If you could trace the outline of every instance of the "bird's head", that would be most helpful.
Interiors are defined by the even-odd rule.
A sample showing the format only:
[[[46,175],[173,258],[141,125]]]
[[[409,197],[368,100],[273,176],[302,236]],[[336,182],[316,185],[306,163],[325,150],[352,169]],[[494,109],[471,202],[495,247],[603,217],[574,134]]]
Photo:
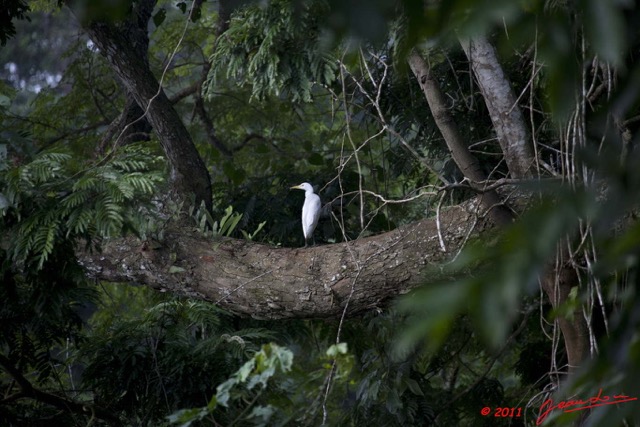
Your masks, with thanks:
[[[310,191],[313,192],[313,188],[312,185],[306,182],[303,183],[296,186],[291,187],[291,189],[298,189],[302,190],[306,192]]]

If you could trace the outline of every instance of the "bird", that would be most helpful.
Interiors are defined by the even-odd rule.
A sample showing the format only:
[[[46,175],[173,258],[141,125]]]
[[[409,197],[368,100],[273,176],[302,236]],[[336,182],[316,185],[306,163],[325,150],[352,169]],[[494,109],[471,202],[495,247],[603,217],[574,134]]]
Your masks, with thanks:
[[[305,240],[305,247],[308,247],[309,240],[313,240],[313,234],[319,219],[321,208],[321,204],[320,197],[315,193],[311,184],[304,182],[304,183],[291,187],[291,189],[299,189],[305,191],[305,201],[302,208],[302,217],[301,215],[303,232]]]

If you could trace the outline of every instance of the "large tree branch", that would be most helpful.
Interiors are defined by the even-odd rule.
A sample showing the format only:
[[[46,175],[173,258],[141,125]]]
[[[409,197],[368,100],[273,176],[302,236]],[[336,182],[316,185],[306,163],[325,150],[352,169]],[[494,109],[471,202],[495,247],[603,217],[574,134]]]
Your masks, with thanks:
[[[426,219],[387,233],[350,242],[316,247],[308,249],[278,248],[242,240],[224,239],[213,241],[186,229],[169,232],[163,247],[152,249],[134,237],[102,242],[102,253],[78,253],[79,259],[91,277],[104,281],[137,283],[157,289],[215,302],[230,311],[259,318],[320,318],[339,317],[353,286],[353,294],[349,302],[349,314],[382,306],[390,299],[430,280],[425,276],[428,268],[439,265],[455,256],[471,233],[479,233],[491,224],[484,217],[485,211],[476,198],[461,205],[449,208],[436,218]]]
[[[585,319],[582,306],[578,305],[573,311],[572,316],[559,316],[557,320],[563,336],[567,357],[568,368],[570,373],[575,372],[589,356],[590,343],[588,326]],[[558,249],[558,254],[556,260],[556,265],[550,265],[540,280],[542,288],[545,292],[553,308],[557,308],[569,300],[572,288],[580,284],[577,273],[568,263],[568,256],[566,248],[560,245]]]

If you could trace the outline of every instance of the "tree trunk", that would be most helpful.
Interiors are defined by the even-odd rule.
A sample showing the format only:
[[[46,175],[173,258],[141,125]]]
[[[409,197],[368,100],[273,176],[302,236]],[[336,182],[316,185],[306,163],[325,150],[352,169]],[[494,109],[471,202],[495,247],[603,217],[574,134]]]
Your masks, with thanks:
[[[486,213],[476,198],[463,204],[443,210],[438,219],[427,219],[387,233],[346,243],[314,247],[309,249],[277,248],[248,241],[224,238],[212,240],[184,229],[166,233],[166,245],[153,250],[133,236],[102,243],[101,253],[78,253],[79,260],[90,276],[98,280],[135,283],[213,302],[230,311],[263,319],[294,318],[339,318],[348,300],[350,315],[385,305],[389,300],[425,282],[425,270],[448,260],[459,251],[468,237],[481,232],[492,225],[484,219]],[[440,238],[446,250],[442,249]]]
[[[482,36],[477,36],[472,39],[466,40],[461,40],[461,44],[468,58],[487,107],[510,173],[513,178],[524,178],[531,177],[535,161],[533,150],[528,131],[511,85],[502,68],[497,58],[495,50],[486,38]]]
[[[511,176],[519,179],[532,177],[535,160],[528,130],[510,84],[497,58],[495,50],[485,37],[476,37],[470,40],[460,42],[472,65],[473,71],[484,98]],[[570,372],[574,371],[589,356],[589,340],[587,324],[579,307],[571,318],[559,318],[558,323],[563,334]],[[557,265],[551,265],[541,278],[542,287],[554,308],[566,302],[572,287],[577,286],[578,282],[574,269],[562,261],[563,256],[559,256]]]
[[[144,116],[144,112],[139,106],[133,97],[127,92],[124,106],[120,116],[115,119],[109,126],[102,136],[95,154],[101,156],[108,152],[110,148],[115,148],[121,145],[125,145],[130,143],[149,140],[149,135],[152,129],[150,125]]]
[[[482,187],[477,184],[486,181],[487,177],[482,170],[478,161],[470,152],[467,145],[459,133],[454,120],[448,110],[438,83],[432,74],[429,65],[418,52],[414,51],[408,57],[409,64],[425,95],[435,121],[446,143],[455,162],[465,177],[469,179],[476,190],[482,191]],[[492,217],[495,223],[501,225],[506,225],[512,222],[513,216],[511,212],[503,203],[496,191],[485,191],[481,197],[481,201]]]
[[[588,327],[580,305],[572,314],[572,318],[562,317],[558,317],[558,324],[563,336],[567,358],[569,373],[575,372],[589,356],[589,352],[590,344]],[[572,287],[577,286],[579,282],[574,269],[569,266],[558,266],[557,269],[550,267],[541,280],[542,287],[549,299],[553,308],[556,308],[568,300]]]
[[[155,1],[147,0],[136,3],[128,21],[117,23],[102,21],[94,21],[84,24],[84,28],[100,51],[106,58],[128,91],[132,95],[154,129],[171,167],[171,182],[173,189],[178,196],[184,198],[191,194],[195,196],[197,205],[204,200],[207,207],[211,207],[211,184],[208,171],[193,142],[189,133],[150,69],[147,57],[148,38],[146,30]]]

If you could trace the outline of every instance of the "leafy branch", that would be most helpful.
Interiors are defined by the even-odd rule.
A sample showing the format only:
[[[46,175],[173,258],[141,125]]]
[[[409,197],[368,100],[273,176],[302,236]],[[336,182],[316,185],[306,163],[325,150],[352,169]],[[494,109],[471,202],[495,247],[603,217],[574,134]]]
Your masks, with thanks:
[[[11,257],[19,264],[24,265],[34,262],[37,269],[41,269],[60,242],[83,239],[88,242],[117,235],[128,228],[134,230],[144,227],[145,220],[139,213],[140,201],[154,194],[158,185],[164,181],[160,167],[163,163],[162,157],[153,154],[149,148],[141,145],[125,146],[107,163],[84,170],[78,168],[78,160],[68,153],[51,151],[39,154],[34,160],[22,166],[10,169],[0,175],[0,194],[6,202],[0,211],[12,238]]]

